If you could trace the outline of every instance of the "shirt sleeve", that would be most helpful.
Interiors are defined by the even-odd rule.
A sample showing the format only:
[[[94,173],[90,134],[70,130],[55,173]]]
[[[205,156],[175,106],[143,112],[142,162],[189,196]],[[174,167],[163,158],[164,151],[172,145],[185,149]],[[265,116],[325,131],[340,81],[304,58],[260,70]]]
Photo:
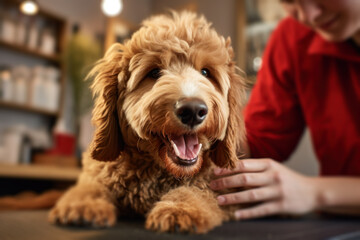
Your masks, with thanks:
[[[245,123],[247,134],[247,138],[252,158],[271,158],[280,161],[286,160],[293,151],[297,144],[304,130],[305,125],[303,116],[296,89],[296,85],[294,79],[294,58],[297,47],[292,34],[297,29],[289,29],[288,20],[281,22],[270,38],[263,56],[263,62],[262,67],[258,74],[256,83],[251,93],[249,101],[245,109]]]

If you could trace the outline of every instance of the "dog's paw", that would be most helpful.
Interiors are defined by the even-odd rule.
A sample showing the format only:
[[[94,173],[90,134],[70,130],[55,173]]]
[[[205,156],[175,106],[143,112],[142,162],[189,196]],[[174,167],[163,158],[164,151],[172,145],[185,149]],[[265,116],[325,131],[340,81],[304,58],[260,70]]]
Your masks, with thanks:
[[[205,233],[212,229],[216,226],[222,222],[215,223],[211,219],[207,219],[209,213],[204,213],[201,209],[197,209],[193,207],[183,204],[168,202],[159,202],[149,213],[147,217],[145,225],[146,229],[155,231],[166,232],[172,232],[195,233]]]
[[[61,199],[57,204],[50,212],[48,218],[50,222],[54,224],[67,225],[90,226],[99,228],[108,227],[115,225],[117,217],[116,214],[116,207],[104,199],[65,199]]]

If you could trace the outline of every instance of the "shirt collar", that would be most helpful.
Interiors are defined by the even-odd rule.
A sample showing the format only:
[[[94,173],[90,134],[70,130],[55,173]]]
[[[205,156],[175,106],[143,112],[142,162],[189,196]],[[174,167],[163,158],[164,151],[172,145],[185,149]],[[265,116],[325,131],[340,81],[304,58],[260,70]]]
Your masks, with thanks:
[[[320,35],[316,34],[313,39],[308,49],[308,53],[311,54],[315,54],[326,55],[351,61],[355,61],[360,62],[360,49],[359,49],[353,45],[350,41],[340,42],[331,42],[324,40]]]

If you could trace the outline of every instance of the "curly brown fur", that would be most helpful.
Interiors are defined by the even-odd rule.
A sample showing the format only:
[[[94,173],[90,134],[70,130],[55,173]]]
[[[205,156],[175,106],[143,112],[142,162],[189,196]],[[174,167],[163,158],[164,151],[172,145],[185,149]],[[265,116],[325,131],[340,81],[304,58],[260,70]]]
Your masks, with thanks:
[[[106,226],[115,224],[115,216],[133,213],[146,215],[146,229],[164,231],[173,231],[178,227],[180,231],[205,233],[231,217],[230,211],[219,207],[216,201],[216,194],[208,187],[214,165],[222,167],[233,167],[239,152],[239,148],[244,132],[241,110],[244,97],[243,79],[236,75],[231,42],[218,35],[204,18],[188,12],[176,13],[172,14],[156,16],[144,21],[143,26],[124,44],[115,44],[98,63],[89,74],[95,77],[92,87],[96,100],[93,116],[96,132],[88,151],[83,156],[83,171],[76,185],[65,194],[50,213],[49,218],[51,222],[81,224],[91,223],[96,226]],[[180,117],[178,104],[185,101],[196,102],[206,106],[206,111],[202,112],[202,121],[190,124]]]

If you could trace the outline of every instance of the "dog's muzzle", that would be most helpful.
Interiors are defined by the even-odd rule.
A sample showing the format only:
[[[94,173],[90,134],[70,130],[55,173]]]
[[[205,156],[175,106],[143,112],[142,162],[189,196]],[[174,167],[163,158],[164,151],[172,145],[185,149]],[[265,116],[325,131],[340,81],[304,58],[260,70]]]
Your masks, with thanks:
[[[199,139],[197,133],[193,130],[202,123],[203,123],[208,113],[208,109],[204,101],[197,98],[183,98],[176,102],[174,108],[174,112],[177,117],[181,122],[186,129],[183,134],[171,134],[167,136],[171,146],[168,150],[168,155],[176,165],[183,167],[190,167],[195,165],[198,161],[200,152],[203,144],[199,143]]]

